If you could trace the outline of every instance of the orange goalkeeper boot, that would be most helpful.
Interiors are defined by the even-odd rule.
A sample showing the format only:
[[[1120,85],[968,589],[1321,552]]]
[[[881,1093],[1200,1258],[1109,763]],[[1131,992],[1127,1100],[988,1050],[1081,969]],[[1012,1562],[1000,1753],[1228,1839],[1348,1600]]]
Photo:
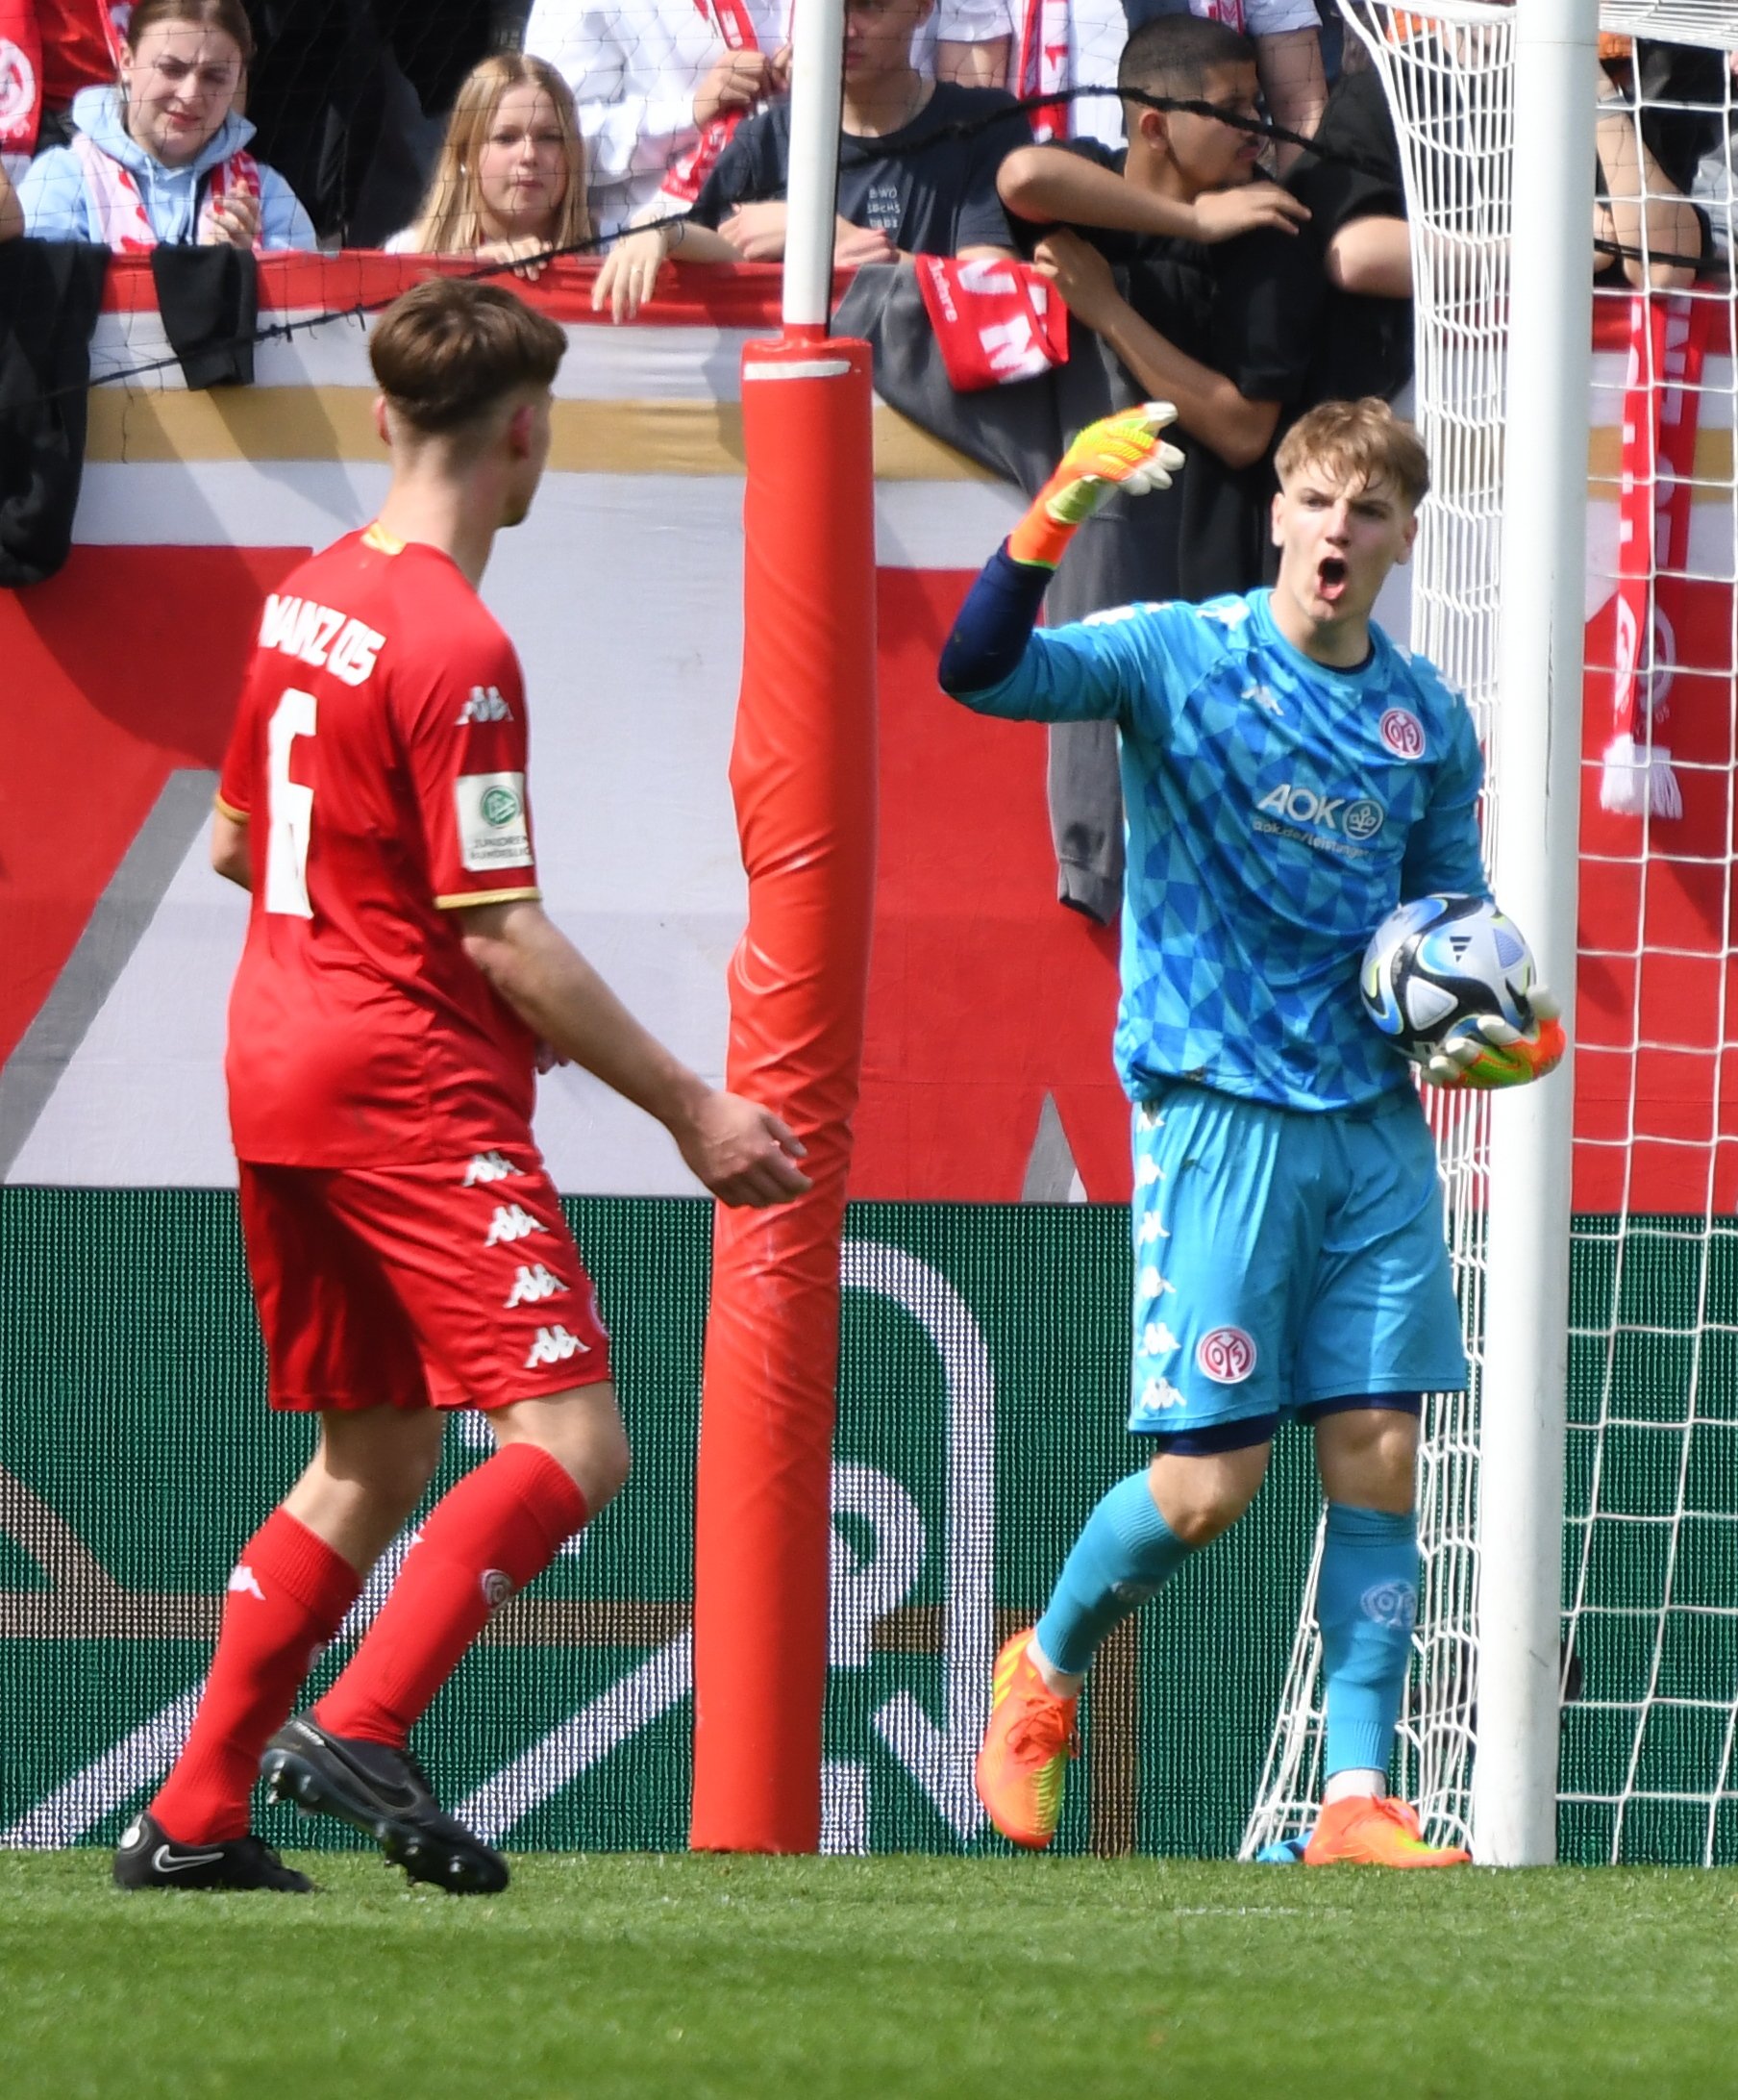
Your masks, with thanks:
[[[1044,1849],[1055,1834],[1062,1803],[1066,1765],[1075,1753],[1075,1727],[1079,1697],[1061,1698],[1050,1691],[1030,1656],[1030,1630],[1019,1632],[1004,1644],[995,1662],[991,1712],[974,1774],[978,1794],[994,1826],[1012,1842],[1030,1849]]]
[[[1463,1848],[1431,1846],[1424,1838],[1416,1812],[1403,1802],[1391,1797],[1351,1796],[1325,1806],[1304,1854],[1304,1864],[1316,1866],[1345,1863],[1379,1865],[1400,1868],[1436,1868],[1471,1863],[1471,1854]]]

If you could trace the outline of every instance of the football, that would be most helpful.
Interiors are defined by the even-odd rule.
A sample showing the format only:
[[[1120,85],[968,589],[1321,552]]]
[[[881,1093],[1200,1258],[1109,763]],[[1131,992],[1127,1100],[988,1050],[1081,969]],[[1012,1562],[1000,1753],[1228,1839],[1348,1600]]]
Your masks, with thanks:
[[[1383,920],[1367,945],[1360,975],[1360,991],[1369,1017],[1390,1045],[1412,1062],[1423,1063],[1461,1028],[1485,1015],[1495,1015],[1523,1032],[1534,1023],[1530,996],[1537,973],[1529,947],[1517,926],[1490,901],[1470,896],[1436,894],[1401,904]]]

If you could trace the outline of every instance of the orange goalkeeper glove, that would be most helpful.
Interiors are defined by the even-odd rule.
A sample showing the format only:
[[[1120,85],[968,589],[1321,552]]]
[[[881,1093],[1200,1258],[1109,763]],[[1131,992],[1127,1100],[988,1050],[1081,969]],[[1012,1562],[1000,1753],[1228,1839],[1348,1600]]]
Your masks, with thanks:
[[[1152,402],[1093,422],[1079,434],[1007,541],[1009,557],[1023,564],[1055,568],[1059,562],[1075,531],[1116,487],[1135,495],[1171,487],[1171,476],[1184,464],[1182,454],[1156,435],[1176,418],[1177,410],[1169,403]]]
[[[1424,1067],[1428,1082],[1444,1088],[1486,1090],[1528,1084],[1549,1074],[1560,1062],[1568,1046],[1557,999],[1544,987],[1536,987],[1527,994],[1535,1024],[1524,1034],[1496,1016],[1482,1016],[1465,1032],[1452,1038],[1432,1055]]]

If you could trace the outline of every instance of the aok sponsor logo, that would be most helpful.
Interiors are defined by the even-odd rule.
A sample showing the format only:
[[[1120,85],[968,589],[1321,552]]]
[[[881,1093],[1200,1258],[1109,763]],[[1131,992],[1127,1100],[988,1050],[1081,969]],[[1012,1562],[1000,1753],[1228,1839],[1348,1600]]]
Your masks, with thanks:
[[[1252,827],[1258,833],[1276,834],[1295,838],[1316,850],[1360,858],[1366,846],[1383,828],[1386,813],[1381,804],[1372,799],[1329,795],[1304,782],[1281,782],[1258,801]]]

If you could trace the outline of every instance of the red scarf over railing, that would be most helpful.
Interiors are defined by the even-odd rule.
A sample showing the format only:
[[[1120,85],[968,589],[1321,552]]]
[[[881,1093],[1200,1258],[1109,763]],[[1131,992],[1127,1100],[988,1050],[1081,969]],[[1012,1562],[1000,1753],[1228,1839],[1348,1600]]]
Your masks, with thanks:
[[[693,203],[746,112],[734,110],[716,115],[702,127],[696,144],[670,165],[661,187],[661,195],[685,205]],[[731,51],[759,51],[758,39],[744,0],[694,0],[700,12],[717,31]]]
[[[1046,278],[1025,263],[982,258],[966,261],[921,255],[915,262],[919,288],[954,390],[980,390],[1039,375],[1068,361],[1067,309]]]
[[[1687,574],[1701,379],[1716,303],[1714,299],[1637,292],[1629,300],[1629,338],[1623,418],[1618,566],[1612,668],[1613,737],[1603,755],[1601,805],[1616,813],[1679,817],[1683,803],[1663,738],[1689,582]]]

